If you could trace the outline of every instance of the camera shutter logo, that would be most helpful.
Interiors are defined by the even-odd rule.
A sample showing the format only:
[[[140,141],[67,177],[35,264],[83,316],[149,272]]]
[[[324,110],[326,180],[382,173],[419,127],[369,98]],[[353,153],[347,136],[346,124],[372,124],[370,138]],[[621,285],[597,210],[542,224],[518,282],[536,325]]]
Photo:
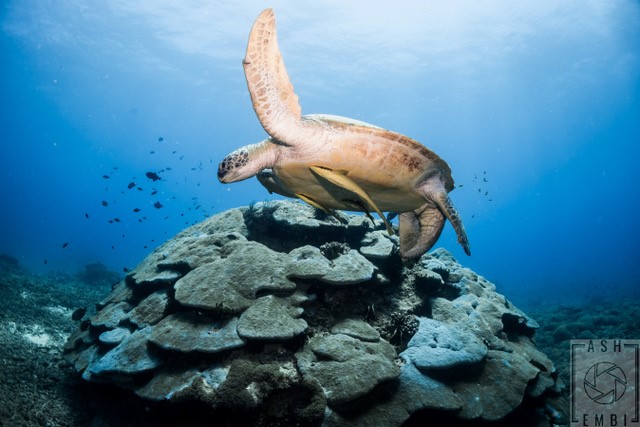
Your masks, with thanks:
[[[590,367],[585,376],[584,381],[584,389],[589,398],[595,402],[602,404],[611,404],[621,399],[625,392],[627,387],[627,379],[625,373],[618,365],[608,362],[599,362]]]

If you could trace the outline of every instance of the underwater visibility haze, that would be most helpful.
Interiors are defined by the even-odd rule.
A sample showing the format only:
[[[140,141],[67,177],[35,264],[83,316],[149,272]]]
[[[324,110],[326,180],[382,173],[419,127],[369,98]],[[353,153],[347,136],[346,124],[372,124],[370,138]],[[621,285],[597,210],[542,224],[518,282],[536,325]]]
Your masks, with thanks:
[[[255,178],[225,187],[216,180],[216,166],[228,152],[267,137],[252,108],[242,68],[249,27],[263,7],[273,7],[277,14],[279,45],[304,113],[335,114],[368,122],[415,138],[449,162],[457,188],[449,194],[465,222],[473,256],[465,256],[449,223],[436,245],[450,250],[460,263],[489,278],[513,301],[536,305],[617,297],[640,299],[637,267],[640,262],[640,167],[640,4],[635,1],[557,1],[293,2],[112,1],[106,2],[73,1],[39,2],[9,0],[0,4],[0,114],[2,150],[0,157],[0,252],[17,258],[21,264],[38,273],[78,271],[85,264],[98,261],[119,272],[134,267],[157,246],[187,226],[216,213],[258,201],[280,199],[266,191]]]

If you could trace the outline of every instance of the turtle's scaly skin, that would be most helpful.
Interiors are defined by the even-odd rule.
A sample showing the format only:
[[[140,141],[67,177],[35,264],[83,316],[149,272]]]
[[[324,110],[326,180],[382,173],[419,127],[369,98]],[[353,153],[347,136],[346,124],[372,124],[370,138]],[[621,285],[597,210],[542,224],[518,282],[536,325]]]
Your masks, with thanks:
[[[400,251],[403,259],[415,259],[431,248],[440,235],[446,218],[450,220],[466,253],[470,253],[467,237],[461,221],[447,194],[454,186],[449,165],[433,152],[409,137],[362,122],[337,116],[323,115],[301,115],[301,108],[288,75],[278,47],[274,12],[267,8],[257,19],[252,29],[243,65],[254,109],[262,125],[271,137],[262,142],[243,147],[226,156],[218,167],[218,179],[224,183],[234,182],[258,175],[260,182],[270,191],[289,197],[297,197],[328,212],[335,209],[365,211],[392,211],[400,213]]]

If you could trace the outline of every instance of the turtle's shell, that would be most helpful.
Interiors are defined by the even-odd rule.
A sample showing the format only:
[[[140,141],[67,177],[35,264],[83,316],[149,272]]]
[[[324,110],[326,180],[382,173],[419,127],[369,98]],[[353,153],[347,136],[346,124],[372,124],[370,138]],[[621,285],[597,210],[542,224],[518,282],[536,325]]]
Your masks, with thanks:
[[[424,206],[425,199],[415,191],[416,185],[424,179],[434,174],[439,174],[447,191],[451,191],[454,186],[449,165],[432,151],[409,137],[364,122],[332,115],[306,115],[302,120],[312,127],[318,129],[317,138],[302,145],[279,147],[282,154],[272,169],[277,182],[285,191],[306,195],[324,207],[333,209],[354,210],[353,193],[325,181],[310,170],[310,166],[319,166],[344,174],[364,189],[375,202],[381,211],[407,212]]]

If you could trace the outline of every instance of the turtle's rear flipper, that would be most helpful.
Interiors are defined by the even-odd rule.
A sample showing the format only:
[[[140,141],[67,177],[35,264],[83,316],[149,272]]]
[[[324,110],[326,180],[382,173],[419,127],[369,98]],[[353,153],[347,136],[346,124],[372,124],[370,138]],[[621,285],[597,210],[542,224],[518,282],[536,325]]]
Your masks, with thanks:
[[[431,223],[433,223],[436,216],[431,210],[436,209],[450,221],[458,237],[458,242],[462,247],[467,255],[471,255],[469,243],[463,223],[458,213],[450,199],[438,174],[434,174],[416,187],[416,191],[424,197],[426,201],[425,209],[420,215],[420,226],[429,228]],[[424,234],[421,229],[421,236]]]
[[[431,248],[439,238],[444,226],[445,217],[436,206],[427,206],[418,210],[399,214],[400,230],[400,253],[403,261],[407,261],[419,258]]]

